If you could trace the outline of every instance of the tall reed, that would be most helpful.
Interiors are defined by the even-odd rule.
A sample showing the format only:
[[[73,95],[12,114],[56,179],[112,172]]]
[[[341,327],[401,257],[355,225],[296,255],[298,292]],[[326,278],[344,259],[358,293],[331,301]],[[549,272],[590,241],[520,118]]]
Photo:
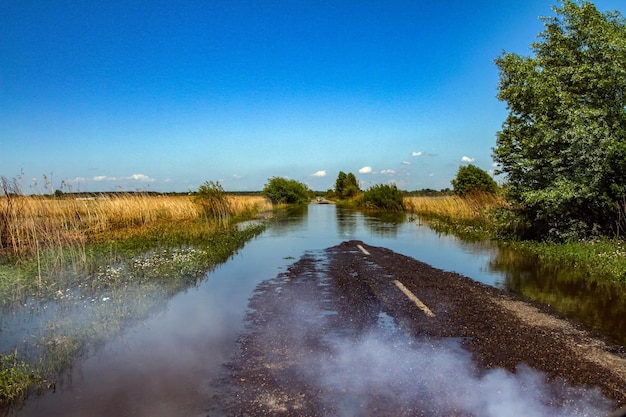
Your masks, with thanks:
[[[86,244],[109,238],[120,238],[126,235],[140,234],[144,230],[168,224],[190,222],[198,219],[204,214],[203,209],[191,196],[157,196],[130,194],[104,195],[91,198],[68,198],[56,199],[46,196],[30,196],[14,195],[0,198],[1,227],[0,242],[0,254],[17,259],[36,256],[43,252],[60,255],[65,249],[72,248],[74,256],[81,257]],[[262,197],[251,197],[227,196],[233,216],[244,212],[253,213],[272,208]]]
[[[407,208],[414,213],[428,217],[433,217],[443,219],[450,221],[490,221],[488,216],[490,209],[505,207],[507,203],[504,197],[498,195],[484,194],[476,194],[466,197],[460,197],[455,195],[431,197],[405,197],[404,201]]]

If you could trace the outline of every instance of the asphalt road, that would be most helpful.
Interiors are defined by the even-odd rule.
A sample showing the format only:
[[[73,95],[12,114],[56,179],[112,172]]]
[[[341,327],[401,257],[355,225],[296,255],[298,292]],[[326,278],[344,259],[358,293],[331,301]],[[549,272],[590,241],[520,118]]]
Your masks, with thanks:
[[[239,338],[239,348],[219,382],[220,390],[207,410],[208,416],[505,416],[605,416],[626,403],[626,356],[622,347],[610,344],[574,323],[556,315],[545,307],[526,302],[513,295],[453,273],[443,271],[383,248],[369,246],[362,242],[350,241],[325,250],[309,252],[274,279],[260,284],[250,302],[246,332]]]

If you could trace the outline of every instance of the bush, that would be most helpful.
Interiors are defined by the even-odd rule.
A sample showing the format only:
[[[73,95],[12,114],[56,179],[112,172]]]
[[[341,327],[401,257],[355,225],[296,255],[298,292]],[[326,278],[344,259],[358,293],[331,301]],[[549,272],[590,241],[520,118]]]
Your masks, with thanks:
[[[362,197],[361,204],[366,207],[390,211],[402,211],[405,209],[404,204],[404,200],[402,192],[394,185],[387,185],[379,184],[372,187],[365,191]]]
[[[262,191],[262,195],[270,200],[274,204],[307,204],[309,201],[309,196],[311,193],[308,187],[304,184],[295,180],[290,180],[280,177],[272,177]]]
[[[455,194],[464,197],[471,194],[485,193],[490,194],[496,194],[498,187],[494,179],[485,171],[471,164],[469,165],[460,167],[454,180],[451,181]]]
[[[224,190],[219,182],[208,181],[199,187],[195,200],[199,204],[201,205],[203,213],[209,218],[213,219],[219,223],[217,224],[225,225],[228,223],[231,212],[230,202]]]

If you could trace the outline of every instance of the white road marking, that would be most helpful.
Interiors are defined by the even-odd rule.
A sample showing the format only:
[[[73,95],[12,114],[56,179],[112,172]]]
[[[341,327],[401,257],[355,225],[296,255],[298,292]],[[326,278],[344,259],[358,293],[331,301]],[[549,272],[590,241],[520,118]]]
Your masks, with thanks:
[[[359,245],[356,246],[366,255],[370,255],[370,254],[363,246]]]
[[[394,284],[412,301],[416,304],[417,307],[424,312],[427,316],[431,317],[435,317],[435,314],[420,300],[408,289],[398,280],[393,280]]]

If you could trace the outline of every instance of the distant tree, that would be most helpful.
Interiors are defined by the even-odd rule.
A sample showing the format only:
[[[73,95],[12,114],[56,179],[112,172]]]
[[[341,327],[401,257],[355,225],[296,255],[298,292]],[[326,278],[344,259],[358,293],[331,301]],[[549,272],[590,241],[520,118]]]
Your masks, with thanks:
[[[270,200],[274,204],[305,204],[309,202],[311,192],[308,187],[304,184],[295,180],[290,180],[280,177],[272,177],[264,187],[262,195]]]
[[[404,204],[404,197],[402,192],[394,185],[379,184],[371,187],[363,193],[361,200],[361,204],[366,207],[388,211],[402,211],[405,209]]]
[[[347,176],[343,171],[340,171],[336,180],[335,185],[335,194],[340,198],[342,198],[346,180]]]
[[[453,185],[454,193],[462,197],[473,194],[482,193],[495,194],[497,191],[497,184],[493,178],[485,171],[478,167],[472,164],[465,166],[460,166],[456,176],[450,183]]]
[[[504,53],[495,61],[500,70],[499,99],[507,102],[509,114],[498,134],[493,156],[500,165],[500,172],[505,174],[509,187],[509,199],[515,203],[516,213],[528,227],[527,236],[566,240],[614,231],[626,194],[626,29],[624,18],[617,12],[603,14],[589,1],[562,0],[560,7],[553,8],[557,16],[543,19],[545,27],[538,40],[532,44],[533,57],[523,57],[513,53]]]
[[[335,195],[340,198],[350,198],[356,196],[360,190],[358,182],[355,175],[351,172],[347,174],[340,170],[337,179],[335,183]]]

